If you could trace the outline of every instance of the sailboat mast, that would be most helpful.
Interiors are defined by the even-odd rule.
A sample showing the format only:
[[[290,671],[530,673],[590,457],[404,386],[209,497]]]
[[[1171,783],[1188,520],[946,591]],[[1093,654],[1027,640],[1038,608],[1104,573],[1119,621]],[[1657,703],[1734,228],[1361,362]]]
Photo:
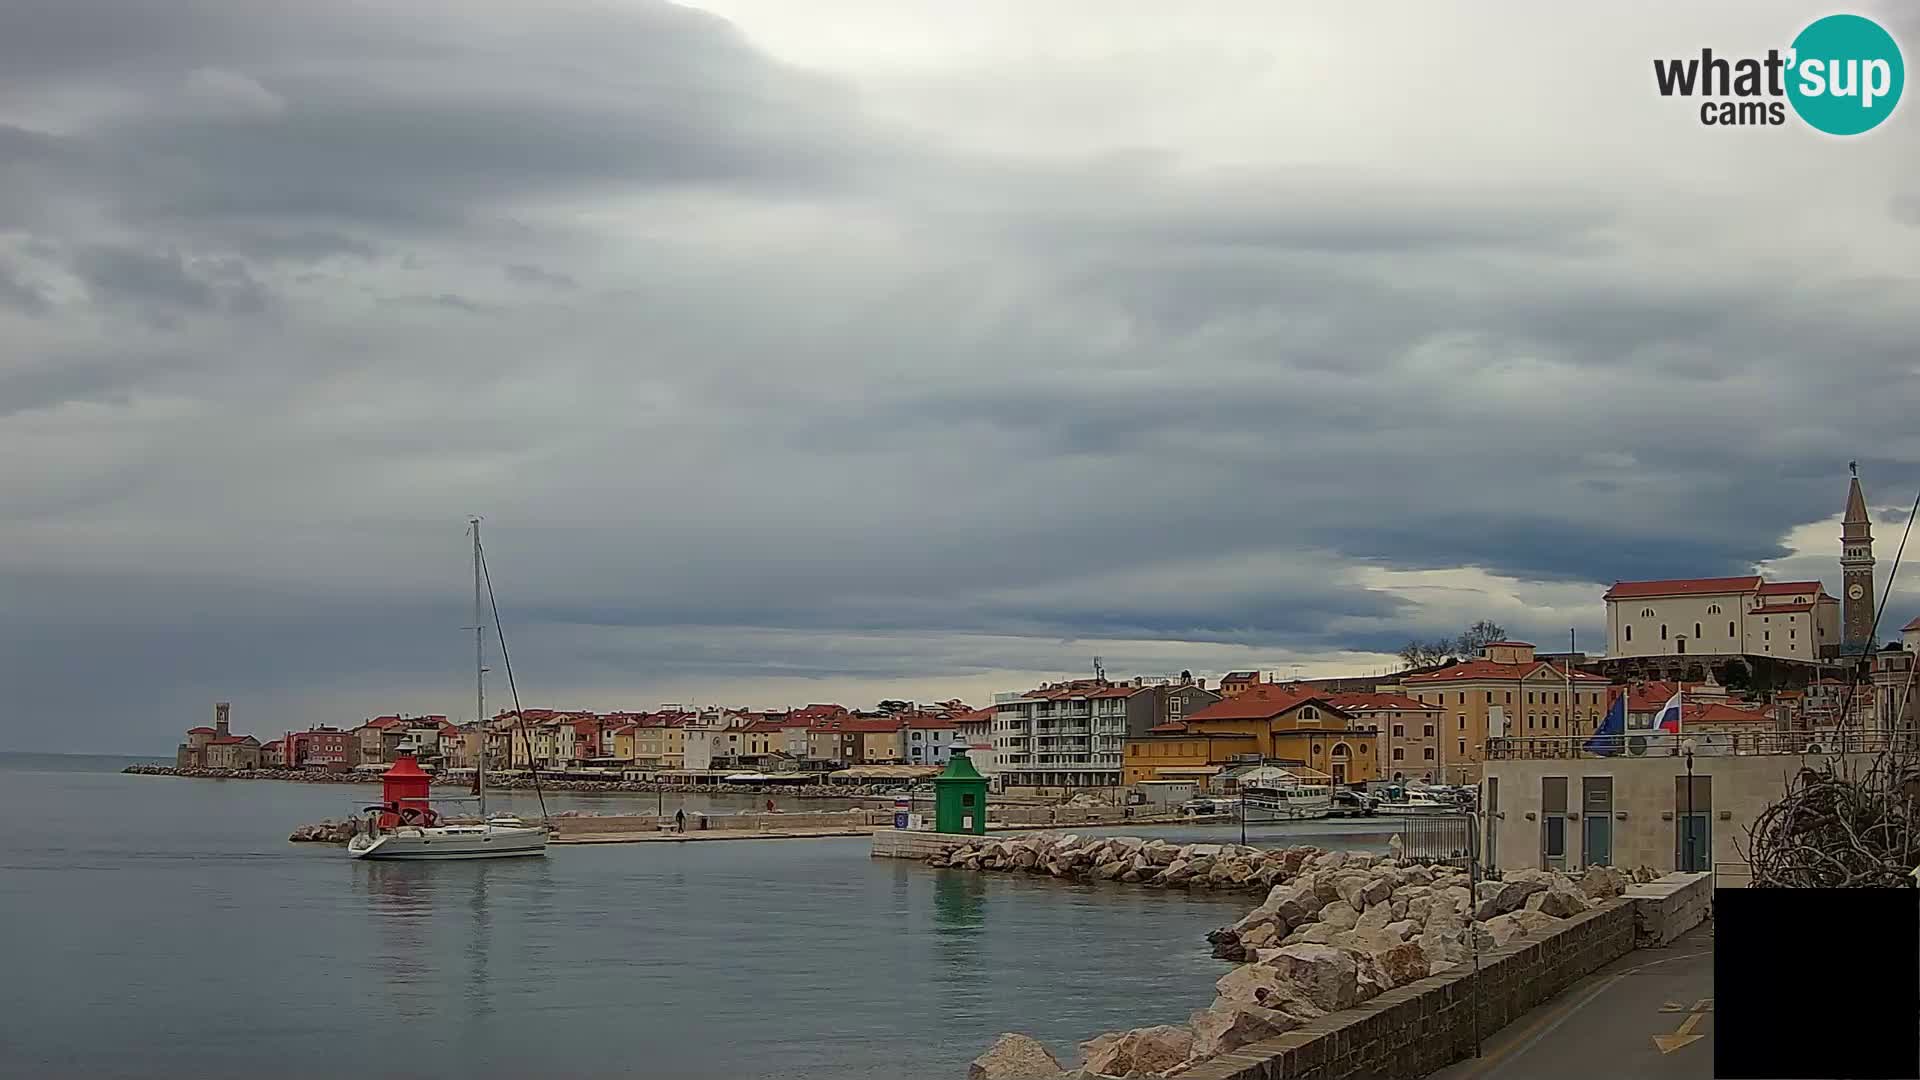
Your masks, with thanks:
[[[482,606],[482,572],[480,537],[480,518],[470,518],[473,547],[476,704],[476,720],[480,735],[476,779],[479,813],[482,820],[486,819],[485,773],[489,739],[489,733],[486,723],[484,687],[484,637],[485,623]]]

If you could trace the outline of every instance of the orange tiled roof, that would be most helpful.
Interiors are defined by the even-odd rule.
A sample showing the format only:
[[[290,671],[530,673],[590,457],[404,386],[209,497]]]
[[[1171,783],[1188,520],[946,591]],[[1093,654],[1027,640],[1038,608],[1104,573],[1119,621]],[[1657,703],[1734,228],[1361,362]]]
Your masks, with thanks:
[[[1604,599],[1615,599],[1745,592],[1756,591],[1763,583],[1758,574],[1735,577],[1680,579],[1628,582],[1618,582],[1604,595]]]
[[[1330,703],[1329,699],[1311,688],[1293,684],[1255,684],[1239,695],[1212,703],[1190,714],[1188,720],[1266,719],[1278,716],[1310,702],[1315,702],[1344,717],[1346,712]]]
[[[1823,584],[1818,581],[1798,581],[1794,582],[1773,582],[1763,583],[1757,591],[1762,595],[1811,594],[1817,597],[1824,594]]]
[[[1517,663],[1503,663],[1477,658],[1429,673],[1407,676],[1403,681],[1407,683],[1430,684],[1483,680],[1514,681],[1530,676],[1542,668],[1550,669],[1557,678],[1566,678],[1566,669],[1552,662],[1539,660]],[[1587,673],[1575,671],[1570,675],[1576,683],[1607,683],[1607,679]]]

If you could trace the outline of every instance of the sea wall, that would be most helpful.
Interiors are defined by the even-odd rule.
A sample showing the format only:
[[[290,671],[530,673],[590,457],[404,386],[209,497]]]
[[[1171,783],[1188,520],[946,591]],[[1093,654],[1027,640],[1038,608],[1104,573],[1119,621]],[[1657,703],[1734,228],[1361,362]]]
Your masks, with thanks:
[[[1478,979],[1470,966],[1459,966],[1384,992],[1358,1005],[1310,1021],[1282,1035],[1228,1051],[1180,1074],[1186,1080],[1330,1080],[1349,1077],[1420,1077],[1472,1054],[1477,1000],[1479,1035],[1484,1038],[1587,974],[1634,949],[1635,910],[1632,901],[1611,898],[1554,926],[1481,952]]]
[[[1664,947],[1711,916],[1713,896],[1713,875],[1709,873],[1683,873],[1675,872],[1646,883],[1636,884],[1627,889],[1626,896],[1634,902],[1636,914],[1636,947]]]

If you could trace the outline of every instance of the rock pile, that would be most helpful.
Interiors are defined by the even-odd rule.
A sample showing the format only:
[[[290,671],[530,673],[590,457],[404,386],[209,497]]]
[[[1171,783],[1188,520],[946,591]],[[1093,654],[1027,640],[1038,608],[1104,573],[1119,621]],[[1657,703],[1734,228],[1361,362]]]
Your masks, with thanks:
[[[1265,850],[1219,845],[1172,845],[1134,839],[1062,836],[969,843],[937,861],[944,865],[1081,878],[1130,880],[1167,887],[1264,889],[1266,898],[1243,919],[1207,935],[1216,956],[1241,962],[1216,982],[1216,999],[1181,1027],[1161,1026],[1102,1035],[1081,1045],[1086,1064],[1076,1074],[1065,1071],[1035,1042],[1030,1072],[969,1072],[972,1078],[1167,1077],[1229,1050],[1285,1033],[1323,1015],[1352,1007],[1388,990],[1471,962],[1475,947],[1485,950],[1544,933],[1596,903],[1619,896],[1635,875],[1612,868],[1589,869],[1578,879],[1556,872],[1521,870],[1472,886],[1465,870],[1442,864],[1412,864],[1392,857],[1299,847]]]
[[[1308,846],[1268,849],[1228,844],[1177,844],[1134,837],[1084,837],[1073,834],[1035,833],[1021,837],[972,840],[929,858],[930,866],[1040,874],[1075,880],[1114,880],[1161,888],[1260,892],[1295,875],[1320,849]]]
[[[328,820],[313,824],[302,825],[296,828],[289,837],[289,842],[308,842],[345,844],[361,830],[361,821],[352,818],[341,821]]]

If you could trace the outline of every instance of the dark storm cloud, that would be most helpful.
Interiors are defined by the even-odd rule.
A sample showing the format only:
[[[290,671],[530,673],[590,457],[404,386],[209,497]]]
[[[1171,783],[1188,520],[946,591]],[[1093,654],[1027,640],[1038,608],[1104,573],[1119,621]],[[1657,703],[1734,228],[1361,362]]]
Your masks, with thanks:
[[[4,677],[26,714],[86,712],[107,744],[161,750],[215,697],[270,701],[296,723],[348,719],[313,703],[445,686],[461,666],[462,520],[486,512],[519,673],[558,700],[576,686],[714,686],[772,675],[941,678],[1078,667],[1108,642],[1142,642],[1140,659],[1332,653],[1452,630],[1498,600],[1456,583],[1420,599],[1378,583],[1379,574],[1476,566],[1558,595],[1624,577],[1733,573],[1782,551],[1786,529],[1838,509],[1836,478],[1858,456],[1880,492],[1913,466],[1912,248],[1775,257],[1799,194],[1768,204],[1762,167],[1743,191],[1760,209],[1731,210],[1659,177],[1585,175],[1611,160],[1587,147],[1539,146],[1538,156],[1585,155],[1569,170],[1461,169],[1421,149],[1395,167],[1195,164],[1178,151],[978,150],[999,133],[881,121],[895,103],[769,57],[723,21],[666,3],[358,6],[194,2],[155,6],[66,1],[0,7],[0,241],[0,323],[21,345],[0,361],[0,451],[36,465],[1,478]],[[1880,193],[1848,227],[1876,234],[1912,207],[1911,185]],[[1519,600],[1515,632],[1599,617],[1532,615]],[[1911,147],[1911,124],[1880,144]]]

